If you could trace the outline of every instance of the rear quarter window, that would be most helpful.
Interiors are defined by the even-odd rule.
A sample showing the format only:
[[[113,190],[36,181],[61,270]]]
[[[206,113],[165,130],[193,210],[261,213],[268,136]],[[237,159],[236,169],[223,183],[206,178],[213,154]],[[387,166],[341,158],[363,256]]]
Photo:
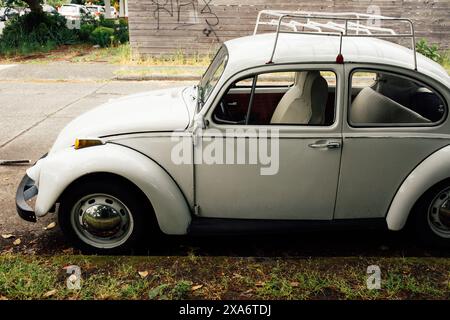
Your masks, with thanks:
[[[436,125],[442,122],[445,118],[447,114],[447,106],[440,94],[430,87],[423,83],[414,79],[392,73],[373,71],[358,70],[351,74],[351,79],[349,113],[349,123],[353,126],[425,126]]]

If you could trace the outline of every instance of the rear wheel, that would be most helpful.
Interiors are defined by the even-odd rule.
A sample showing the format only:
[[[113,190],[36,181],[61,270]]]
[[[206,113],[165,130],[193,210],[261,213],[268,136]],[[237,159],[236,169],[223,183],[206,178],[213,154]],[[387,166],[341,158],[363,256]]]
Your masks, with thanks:
[[[422,241],[429,244],[447,247],[450,247],[450,178],[434,186],[424,194],[418,202],[414,210],[414,223],[416,232]]]
[[[61,201],[58,216],[60,226],[67,239],[76,247],[91,253],[109,254],[114,253],[124,253],[141,245],[150,227],[152,212],[137,189],[126,184],[120,179],[93,179],[79,183],[68,190]]]

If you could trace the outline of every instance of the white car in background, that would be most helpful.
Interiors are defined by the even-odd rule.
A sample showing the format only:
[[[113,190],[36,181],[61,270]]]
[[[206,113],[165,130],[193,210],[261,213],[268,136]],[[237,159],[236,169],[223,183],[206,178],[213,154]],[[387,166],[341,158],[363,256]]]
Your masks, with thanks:
[[[54,14],[59,12],[52,6],[47,4],[43,4],[42,7],[44,12]]]
[[[110,8],[111,12],[111,17],[114,18],[118,18],[119,14],[115,8],[116,7],[111,6]]]
[[[412,227],[418,241],[448,247],[450,242],[450,79],[445,69],[415,51],[377,37],[395,35],[415,40],[412,23],[407,19],[379,18],[370,15],[264,11],[259,14],[254,35],[225,42],[197,85],[142,93],[111,101],[76,118],[61,131],[48,154],[28,170],[17,190],[16,201],[18,214],[25,220],[34,221],[50,212],[57,212],[60,226],[67,239],[79,248],[100,253],[108,253],[133,248],[149,236],[161,232],[171,235],[241,233],[301,230],[307,228],[379,228],[396,231]],[[393,30],[358,23],[376,18],[406,24],[399,35]],[[272,157],[259,162],[263,149],[258,144],[270,140]],[[256,34],[261,27],[277,26],[277,33]],[[34,209],[26,201],[37,196]],[[277,135],[267,139],[268,131]],[[245,147],[252,144],[260,150]],[[327,24],[324,19],[336,21]]]
[[[13,8],[1,7],[0,10],[0,21],[6,21],[16,16],[20,15],[20,12],[17,10]]]
[[[42,8],[43,12],[51,14],[55,14],[59,12],[55,9],[55,8],[51,6],[46,4],[42,4]],[[20,15],[22,15],[30,12],[32,11],[28,8],[24,8],[20,13]]]
[[[94,5],[89,5],[85,7],[94,15],[98,18],[101,16],[104,16],[106,11],[104,6]],[[112,6],[110,8],[111,12],[110,16],[112,17],[110,18],[116,18],[118,17],[118,13],[116,9]]]
[[[83,5],[73,4],[67,4],[62,6],[61,6],[58,11],[59,14],[67,18],[73,19],[74,20],[78,20],[82,18],[82,17],[86,15],[88,16],[92,16],[91,12],[84,6]]]
[[[104,16],[105,12],[105,8],[103,6],[95,5],[89,5],[85,7],[89,10],[98,20],[100,16]]]

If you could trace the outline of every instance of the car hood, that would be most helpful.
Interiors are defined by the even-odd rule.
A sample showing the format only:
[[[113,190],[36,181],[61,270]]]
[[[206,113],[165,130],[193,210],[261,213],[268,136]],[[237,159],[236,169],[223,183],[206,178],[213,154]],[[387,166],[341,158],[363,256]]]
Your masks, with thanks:
[[[187,87],[150,91],[113,100],[81,115],[68,124],[60,133],[55,142],[50,152],[51,153],[63,148],[69,147],[73,145],[76,138],[92,138],[140,132],[152,132],[181,130],[186,129],[189,124],[193,109],[187,102],[192,100],[185,96],[193,92]]]

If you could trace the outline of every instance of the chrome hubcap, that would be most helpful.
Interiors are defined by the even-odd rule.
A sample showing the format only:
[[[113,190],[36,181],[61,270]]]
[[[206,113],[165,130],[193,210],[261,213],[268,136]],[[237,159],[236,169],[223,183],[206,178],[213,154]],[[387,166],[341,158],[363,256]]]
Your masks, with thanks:
[[[447,188],[439,193],[434,199],[429,209],[428,218],[428,222],[432,230],[438,235],[445,238],[450,238],[450,188]]]
[[[99,248],[111,248],[118,247],[126,241],[132,233],[134,225],[132,216],[127,208],[121,201],[116,198],[106,194],[93,194],[81,198],[74,206],[71,213],[71,220],[73,228],[82,241],[92,246]]]

